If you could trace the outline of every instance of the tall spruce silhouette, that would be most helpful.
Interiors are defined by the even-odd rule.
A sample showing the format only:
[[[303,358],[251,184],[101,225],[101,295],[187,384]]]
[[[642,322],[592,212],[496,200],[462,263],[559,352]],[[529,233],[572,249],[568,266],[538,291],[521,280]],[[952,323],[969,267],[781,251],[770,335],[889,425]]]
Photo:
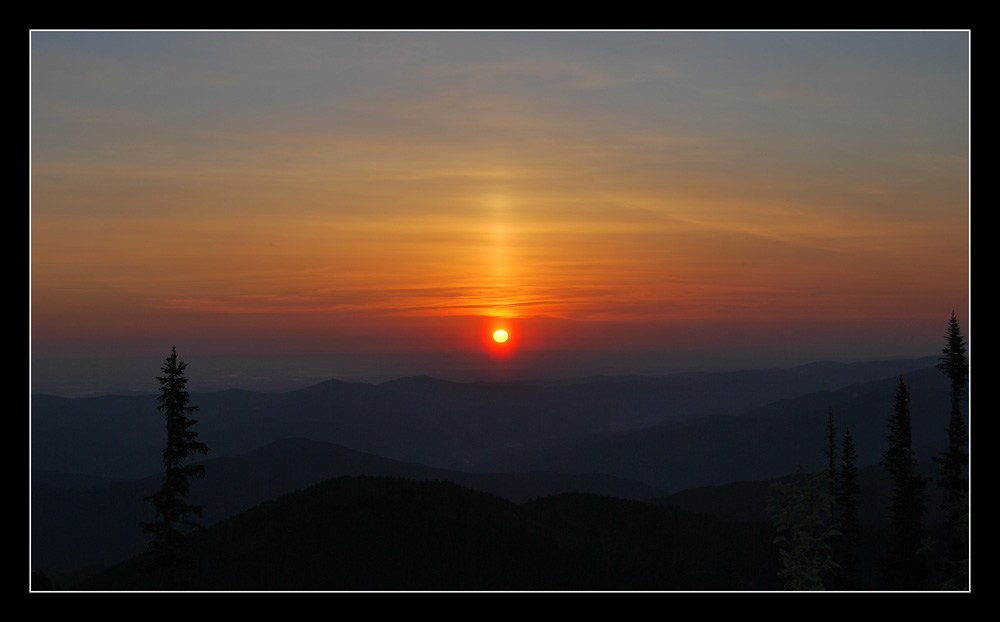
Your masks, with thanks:
[[[858,481],[858,469],[856,465],[856,452],[849,428],[845,427],[840,463],[835,476],[836,491],[835,506],[839,522],[841,536],[834,541],[834,560],[839,567],[831,587],[840,590],[854,590],[858,588],[860,568],[860,553],[861,525],[859,515],[859,501],[860,487]]]
[[[199,525],[190,518],[201,516],[204,506],[187,504],[190,478],[204,477],[204,466],[189,464],[187,460],[196,454],[206,455],[210,449],[197,439],[198,434],[190,428],[197,422],[188,416],[199,409],[189,405],[190,397],[186,389],[188,379],[185,375],[186,363],[177,361],[176,347],[174,347],[161,370],[164,375],[156,378],[160,384],[157,410],[165,414],[166,422],[167,442],[162,452],[164,472],[161,488],[143,501],[151,501],[157,516],[154,522],[140,524],[144,534],[153,536],[145,551],[150,560],[148,570],[157,574],[160,589],[177,589],[184,586],[180,578],[182,572],[194,568],[195,560],[187,551],[186,534]]]
[[[947,529],[945,553],[945,588],[950,589],[966,589],[968,578],[968,513],[966,472],[968,459],[967,451],[968,433],[961,411],[961,403],[966,395],[969,372],[965,345],[953,310],[945,337],[947,342],[937,367],[949,377],[951,405],[949,424],[947,429],[948,449],[934,458],[939,470],[938,482],[944,493],[944,500],[941,507],[945,510]]]
[[[923,555],[925,532],[922,520],[926,510],[923,496],[925,481],[917,473],[917,464],[912,446],[912,433],[909,406],[909,390],[901,376],[894,400],[893,413],[889,420],[889,447],[882,455],[881,465],[888,471],[893,481],[893,493],[890,507],[890,532],[888,546],[883,562],[884,587],[889,590],[921,590],[926,588],[926,571]]]

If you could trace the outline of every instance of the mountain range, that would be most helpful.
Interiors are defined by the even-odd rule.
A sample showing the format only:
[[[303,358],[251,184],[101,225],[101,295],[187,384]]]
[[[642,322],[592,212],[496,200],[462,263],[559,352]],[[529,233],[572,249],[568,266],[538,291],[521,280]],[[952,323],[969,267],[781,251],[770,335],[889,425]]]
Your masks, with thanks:
[[[948,384],[931,358],[848,365],[827,363],[789,369],[647,378],[603,378],[545,383],[454,383],[420,376],[376,385],[330,381],[289,393],[257,393],[237,390],[191,395],[199,408],[197,430],[214,451],[205,462],[207,477],[192,483],[192,502],[207,505],[204,524],[211,525],[285,494],[340,476],[377,475],[424,481],[449,481],[517,503],[574,492],[588,493],[683,509],[730,522],[760,523],[769,481],[793,472],[797,463],[813,470],[824,467],[823,446],[828,412],[832,411],[839,431],[850,426],[865,483],[864,519],[872,525],[881,522],[888,487],[877,463],[885,442],[887,419],[899,374],[911,385],[914,443],[922,461],[943,448],[948,402]],[[157,437],[163,434],[152,396],[111,396],[69,399],[40,395],[32,397],[32,563],[65,584],[140,551],[145,543],[136,523],[153,518],[142,499],[159,487]]]

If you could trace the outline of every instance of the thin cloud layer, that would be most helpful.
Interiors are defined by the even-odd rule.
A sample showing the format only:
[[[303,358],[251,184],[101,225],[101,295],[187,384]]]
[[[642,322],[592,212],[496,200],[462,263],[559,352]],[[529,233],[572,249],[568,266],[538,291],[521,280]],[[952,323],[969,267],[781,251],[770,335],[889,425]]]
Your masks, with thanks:
[[[111,339],[125,325],[130,335],[195,332],[274,340],[312,331],[330,343],[383,344],[388,331],[404,345],[460,350],[472,342],[447,318],[506,317],[566,324],[555,333],[619,334],[606,347],[670,346],[672,334],[690,322],[735,326],[811,322],[824,340],[846,339],[844,320],[871,319],[875,331],[889,318],[936,322],[954,307],[963,315],[968,296],[968,33],[205,33],[34,32],[32,38],[32,327],[35,340]],[[532,348],[571,343],[538,330]],[[432,336],[411,336],[425,317],[435,318]],[[656,326],[643,336],[616,327],[622,323]],[[780,333],[753,331],[760,340],[780,339]],[[919,350],[923,345],[900,343],[899,351]]]

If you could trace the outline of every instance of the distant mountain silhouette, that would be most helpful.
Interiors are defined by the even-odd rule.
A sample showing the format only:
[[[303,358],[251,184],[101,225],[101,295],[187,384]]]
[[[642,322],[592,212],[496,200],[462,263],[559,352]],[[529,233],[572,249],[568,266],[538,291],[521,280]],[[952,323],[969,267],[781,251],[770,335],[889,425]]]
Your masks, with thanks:
[[[886,425],[898,376],[798,394],[803,386],[836,385],[846,379],[910,367],[914,360],[854,365],[818,364],[793,369],[652,378],[598,378],[575,382],[533,383],[454,383],[426,377],[405,378],[379,385],[330,381],[288,393],[257,393],[236,390],[192,395],[200,407],[198,429],[217,457],[206,462],[208,477],[193,482],[191,502],[207,504],[204,525],[241,512],[257,504],[330,477],[361,474],[448,480],[518,501],[576,490],[642,500],[691,488],[785,476],[799,463],[814,471],[821,468],[827,409],[832,408],[839,433],[848,424],[855,440],[859,467],[876,464],[885,447]],[[56,582],[65,584],[65,573],[121,560],[145,546],[137,522],[151,519],[149,506],[140,501],[158,487],[163,430],[153,396],[68,399],[32,396],[32,462],[36,470],[32,490],[33,564]],[[942,447],[948,411],[948,386],[943,374],[931,367],[904,372],[912,388],[914,443],[922,460]],[[697,511],[734,520],[749,520],[762,509],[755,497],[745,497],[746,518],[700,507]],[[697,414],[742,399],[754,406],[729,414]],[[156,474],[145,478],[96,485],[91,476],[134,477],[143,473]],[[405,456],[424,456],[446,471]],[[770,403],[754,404],[766,395],[784,396]]]
[[[662,426],[712,414],[743,412],[779,400],[797,397],[810,392],[840,389],[853,383],[892,377],[934,364],[934,358],[851,364],[821,363],[786,369],[676,375],[659,377],[595,378],[573,382],[529,383],[455,383],[419,376],[376,385],[332,380],[288,393],[258,393],[237,390],[192,394],[192,403],[199,406],[197,430],[216,456],[237,456],[279,439],[297,437],[332,442],[368,453],[445,468],[468,470],[494,470],[483,460],[507,448],[590,438],[594,435]],[[159,472],[163,436],[162,421],[155,409],[155,396],[111,396],[69,399],[38,395],[32,396],[32,465],[34,469],[132,479]],[[576,472],[590,472],[595,468],[572,469]]]
[[[833,410],[838,431],[850,426],[860,467],[878,463],[886,442],[887,422],[899,377],[852,385],[835,391],[824,391],[783,400],[736,415],[713,415],[655,427],[612,434],[593,434],[586,438],[537,443],[500,451],[479,462],[480,468],[496,471],[519,471],[540,470],[567,473],[597,471],[646,483],[671,492],[738,481],[759,480],[784,476],[800,464],[811,470],[821,470],[825,458],[821,453],[829,408]],[[945,447],[949,403],[947,379],[936,368],[927,368],[903,375],[912,385],[911,415],[917,459],[926,460]]]

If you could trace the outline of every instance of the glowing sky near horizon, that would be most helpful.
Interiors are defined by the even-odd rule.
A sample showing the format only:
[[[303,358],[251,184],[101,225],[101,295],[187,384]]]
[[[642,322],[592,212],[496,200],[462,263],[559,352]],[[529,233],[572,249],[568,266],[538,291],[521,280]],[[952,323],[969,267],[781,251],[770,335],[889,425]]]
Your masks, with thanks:
[[[481,349],[483,331],[498,318],[516,324],[518,348],[644,348],[844,342],[883,346],[894,353],[935,353],[952,309],[967,321],[969,290],[969,38],[968,32],[821,33],[551,32],[547,33],[35,32],[31,33],[31,311],[33,347],[51,354],[80,343],[113,343],[124,349],[190,344],[195,348],[325,351],[443,351]]]

